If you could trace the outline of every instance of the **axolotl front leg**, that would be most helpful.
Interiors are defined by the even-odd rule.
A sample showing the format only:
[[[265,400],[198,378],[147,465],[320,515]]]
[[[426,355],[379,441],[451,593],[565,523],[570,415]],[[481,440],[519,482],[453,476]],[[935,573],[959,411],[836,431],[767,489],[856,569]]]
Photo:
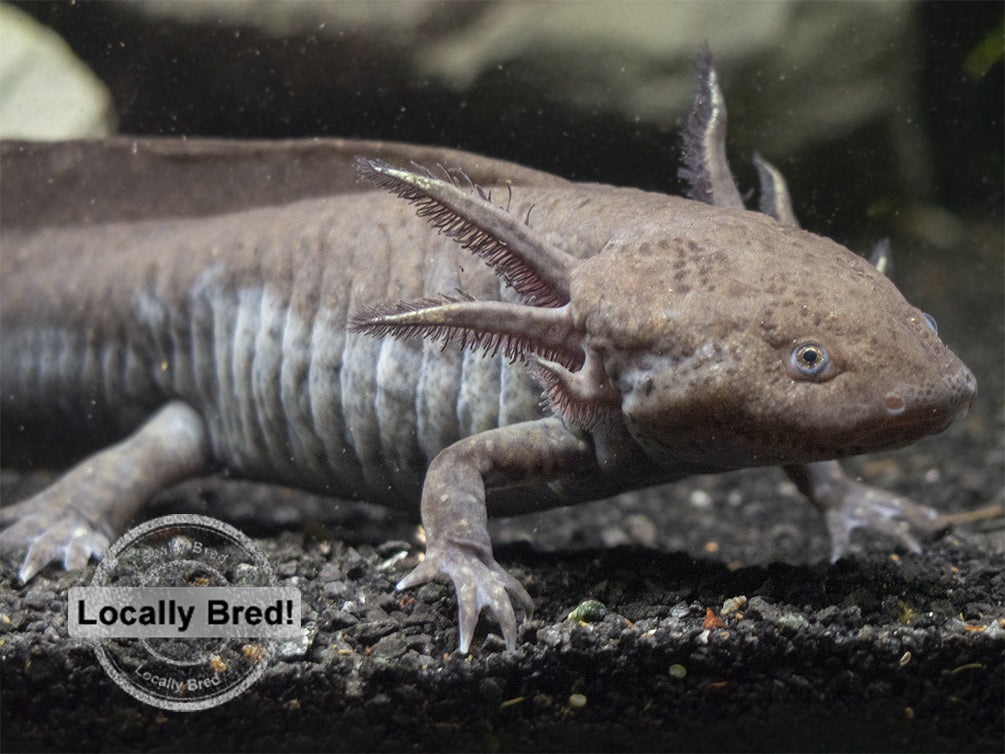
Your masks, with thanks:
[[[487,528],[486,492],[493,489],[557,479],[584,472],[597,466],[592,445],[586,438],[570,431],[559,418],[547,418],[487,431],[462,439],[440,452],[429,467],[422,494],[421,512],[427,540],[425,560],[396,585],[399,590],[423,583],[441,575],[449,577],[455,587],[459,612],[459,649],[463,654],[468,651],[481,609],[487,608],[499,622],[508,650],[516,647],[517,625],[511,598],[530,616],[534,605],[525,588],[495,561]]]

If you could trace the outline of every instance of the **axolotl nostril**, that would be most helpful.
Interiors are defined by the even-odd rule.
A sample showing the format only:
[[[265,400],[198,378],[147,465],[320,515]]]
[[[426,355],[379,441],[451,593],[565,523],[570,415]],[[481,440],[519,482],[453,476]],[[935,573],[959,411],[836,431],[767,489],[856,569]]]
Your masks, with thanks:
[[[28,548],[20,574],[25,581],[53,560],[75,569],[101,553],[150,495],[176,481],[222,468],[238,475],[420,511],[427,535],[426,558],[397,585],[404,589],[444,574],[457,587],[461,652],[467,652],[482,608],[495,616],[509,649],[518,642],[514,601],[529,615],[533,605],[524,587],[494,560],[486,517],[572,504],[701,473],[779,464],[826,517],[836,557],[846,550],[852,529],[868,525],[912,548],[934,527],[931,509],[846,478],[834,458],[905,445],[943,428],[970,408],[976,379],[939,339],[932,320],[909,303],[876,267],[834,242],[799,229],[780,173],[759,158],[761,211],[746,211],[725,159],[725,108],[712,61],[702,58],[695,104],[685,130],[684,176],[690,199],[601,185],[582,185],[476,156],[453,152],[458,172],[397,167],[383,158],[422,159],[424,148],[354,142],[363,189],[322,197],[179,218],[132,218],[8,231],[4,237],[2,320],[3,439],[5,452],[39,429],[60,427],[76,438],[118,438],[40,494],[3,509],[0,548]],[[20,148],[7,142],[5,160]]]

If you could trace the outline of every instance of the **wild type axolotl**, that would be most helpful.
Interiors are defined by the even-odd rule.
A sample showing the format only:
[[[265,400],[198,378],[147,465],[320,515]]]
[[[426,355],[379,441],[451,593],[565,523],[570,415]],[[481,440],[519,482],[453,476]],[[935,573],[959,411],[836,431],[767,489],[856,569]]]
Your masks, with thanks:
[[[976,392],[975,377],[939,339],[932,319],[911,305],[875,266],[832,241],[798,229],[782,176],[760,159],[761,212],[746,211],[724,156],[726,114],[715,68],[707,56],[700,64],[696,102],[683,134],[690,199],[603,185],[578,184],[473,155],[451,152],[453,172],[394,166],[387,159],[429,156],[422,148],[354,142],[357,171],[369,185],[326,196],[189,217],[130,218],[4,229],[2,268],[2,417],[4,453],[53,429],[84,444],[112,441],[34,497],[3,509],[2,550],[29,547],[20,574],[23,581],[54,560],[73,570],[101,553],[150,496],[169,484],[213,470],[420,511],[427,538],[426,558],[397,585],[403,589],[445,574],[458,591],[461,653],[468,651],[480,610],[491,610],[510,649],[518,641],[514,601],[529,615],[533,605],[524,587],[495,561],[486,527],[487,515],[508,515],[591,500],[700,473],[779,464],[826,517],[836,557],[845,550],[854,527],[871,526],[914,550],[935,519],[932,510],[844,477],[835,458],[906,445],[965,415]],[[7,142],[5,160],[22,148]]]

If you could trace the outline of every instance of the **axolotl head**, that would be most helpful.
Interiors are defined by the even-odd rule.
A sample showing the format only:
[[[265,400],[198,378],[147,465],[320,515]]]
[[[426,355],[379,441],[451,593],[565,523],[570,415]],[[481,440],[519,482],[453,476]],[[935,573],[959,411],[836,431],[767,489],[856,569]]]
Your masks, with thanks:
[[[830,240],[780,224],[768,216],[742,210],[727,210],[676,198],[648,195],[646,221],[627,234],[612,237],[601,252],[582,262],[572,273],[569,304],[576,332],[582,333],[587,366],[608,381],[607,394],[618,399],[621,418],[633,438],[653,460],[665,464],[683,463],[712,470],[763,464],[808,462],[902,446],[943,429],[968,411],[977,389],[974,375],[938,338],[934,320],[907,302],[891,281],[862,258]]]

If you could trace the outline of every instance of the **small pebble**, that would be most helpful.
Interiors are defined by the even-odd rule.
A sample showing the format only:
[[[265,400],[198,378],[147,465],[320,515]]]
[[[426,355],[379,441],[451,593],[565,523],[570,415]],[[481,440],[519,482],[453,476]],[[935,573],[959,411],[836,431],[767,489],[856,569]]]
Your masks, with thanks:
[[[747,600],[746,596],[741,595],[725,600],[722,606],[721,615],[725,616],[736,612],[746,604]]]
[[[601,621],[607,614],[606,606],[602,603],[596,600],[585,600],[578,605],[574,610],[569,613],[568,618],[575,621],[580,622],[592,623]]]

